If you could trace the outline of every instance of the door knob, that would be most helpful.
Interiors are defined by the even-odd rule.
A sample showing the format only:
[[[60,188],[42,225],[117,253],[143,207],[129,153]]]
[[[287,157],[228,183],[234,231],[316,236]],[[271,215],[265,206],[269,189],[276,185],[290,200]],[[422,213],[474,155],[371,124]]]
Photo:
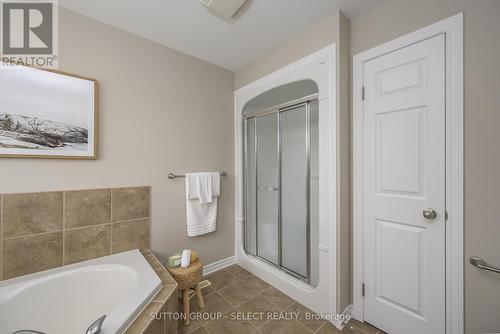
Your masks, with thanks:
[[[424,218],[429,219],[435,219],[437,215],[435,210],[431,208],[427,208],[423,210],[423,214]]]

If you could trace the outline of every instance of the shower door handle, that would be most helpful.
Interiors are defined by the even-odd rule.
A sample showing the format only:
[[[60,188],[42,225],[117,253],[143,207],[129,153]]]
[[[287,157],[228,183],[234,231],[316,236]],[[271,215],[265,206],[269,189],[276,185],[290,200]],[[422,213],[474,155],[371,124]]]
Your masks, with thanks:
[[[261,190],[274,191],[278,191],[278,187],[269,187],[260,186],[257,188]]]

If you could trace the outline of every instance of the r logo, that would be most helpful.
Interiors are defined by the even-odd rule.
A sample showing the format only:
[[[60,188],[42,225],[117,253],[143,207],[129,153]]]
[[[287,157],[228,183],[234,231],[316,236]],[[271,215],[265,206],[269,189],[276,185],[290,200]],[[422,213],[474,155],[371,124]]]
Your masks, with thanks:
[[[53,8],[54,4],[50,2],[2,2],[2,25],[3,55],[48,55],[53,53],[54,39]]]

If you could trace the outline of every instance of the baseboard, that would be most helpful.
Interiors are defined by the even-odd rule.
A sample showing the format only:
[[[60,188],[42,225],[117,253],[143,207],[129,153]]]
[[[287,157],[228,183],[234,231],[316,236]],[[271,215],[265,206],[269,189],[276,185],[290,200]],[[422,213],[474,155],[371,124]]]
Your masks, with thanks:
[[[234,255],[230,257],[226,258],[209,264],[204,266],[203,270],[203,274],[206,275],[216,272],[227,267],[236,263],[236,259]]]
[[[343,311],[341,314],[341,317],[338,317],[341,319],[333,320],[332,323],[340,330],[342,330],[352,317],[351,313],[352,309],[352,305],[348,305]]]

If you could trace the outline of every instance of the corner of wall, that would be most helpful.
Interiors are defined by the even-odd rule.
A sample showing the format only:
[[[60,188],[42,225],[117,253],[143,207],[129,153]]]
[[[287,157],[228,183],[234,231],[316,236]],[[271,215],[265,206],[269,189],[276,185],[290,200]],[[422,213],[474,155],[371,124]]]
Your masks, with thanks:
[[[351,228],[351,158],[350,154],[351,142],[350,95],[350,21],[340,10],[336,14],[338,18],[337,55],[337,146],[338,153],[337,168],[337,182],[338,184],[337,205],[339,209],[337,215],[337,292],[337,310],[343,310],[352,303],[352,288],[351,241],[352,237]]]

